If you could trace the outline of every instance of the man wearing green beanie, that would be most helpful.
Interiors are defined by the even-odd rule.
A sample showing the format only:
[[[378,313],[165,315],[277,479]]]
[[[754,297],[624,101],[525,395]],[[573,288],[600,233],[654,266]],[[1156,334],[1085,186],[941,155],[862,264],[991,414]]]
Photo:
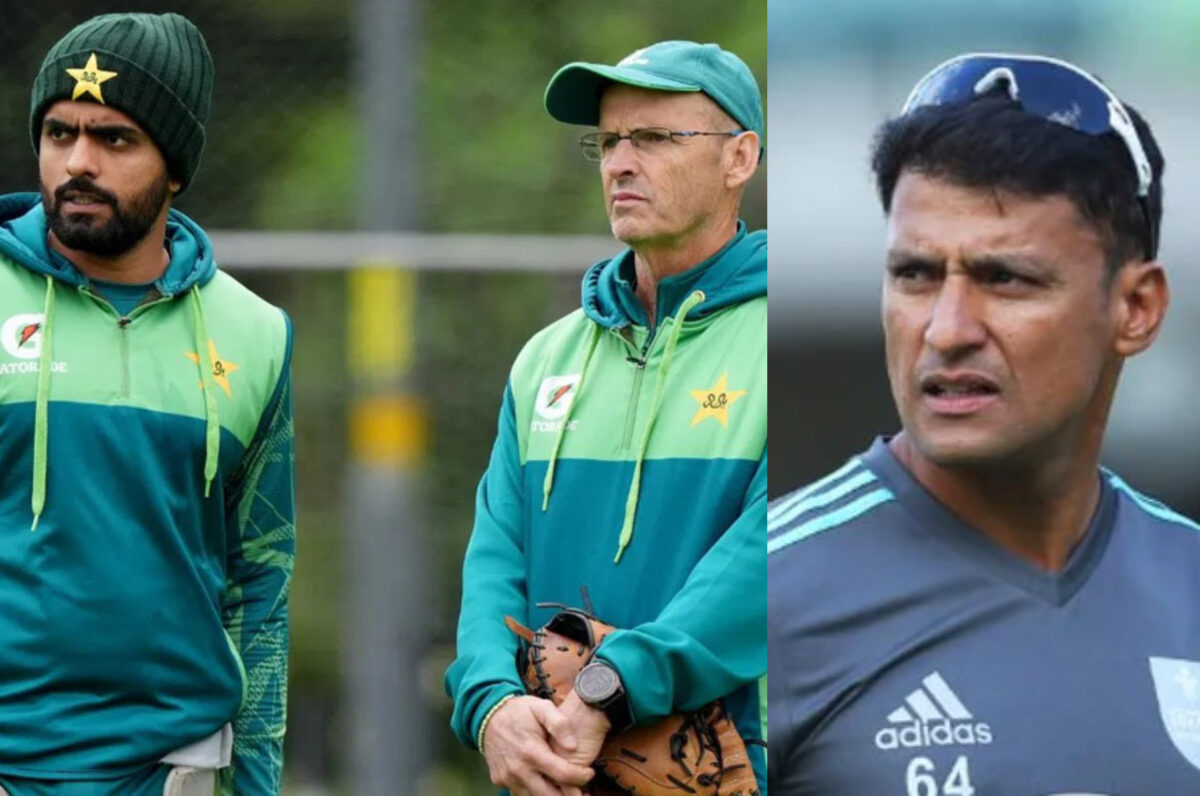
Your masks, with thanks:
[[[545,107],[558,121],[597,128],[579,138],[583,156],[597,166],[612,234],[628,248],[588,269],[583,279],[581,308],[533,336],[512,367],[500,414],[499,433],[478,492],[474,527],[464,561],[457,655],[444,680],[455,703],[452,725],[461,741],[483,752],[494,784],[537,796],[649,792],[627,775],[641,756],[676,761],[670,771],[691,794],[758,793],[765,783],[766,564],[767,232],[747,230],[739,214],[744,188],[759,166],[764,125],[758,82],[742,59],[716,45],[669,40],[635,51],[614,65],[576,62],[562,67],[546,87]],[[605,637],[560,704],[530,694],[513,658],[519,639],[506,628],[506,615],[533,629],[545,624],[558,604],[581,606],[580,586],[587,587],[595,615],[620,629]],[[653,725],[718,701],[748,747],[713,766],[680,760],[690,732],[707,733],[715,724],[673,723],[681,731],[654,751],[642,748],[618,761],[597,757],[607,734]]]
[[[203,151],[214,69],[204,38],[191,22],[177,14],[108,14],[77,25],[49,50],[33,82],[29,126],[40,175],[40,192],[0,196],[0,537],[0,758],[0,792],[18,796],[275,795],[280,790],[288,650],[287,601],[295,541],[290,376],[291,329],[287,317],[217,269],[205,231],[170,205],[195,178]]]

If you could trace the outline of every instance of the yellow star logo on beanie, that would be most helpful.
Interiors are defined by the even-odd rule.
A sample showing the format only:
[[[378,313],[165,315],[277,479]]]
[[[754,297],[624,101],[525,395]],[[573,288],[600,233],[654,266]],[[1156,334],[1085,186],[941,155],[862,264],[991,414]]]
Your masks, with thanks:
[[[69,68],[65,70],[69,76],[76,80],[76,84],[70,98],[74,101],[86,93],[101,103],[105,103],[101,89],[101,84],[117,76],[117,72],[101,70],[98,65],[96,54],[92,52],[83,68]]]

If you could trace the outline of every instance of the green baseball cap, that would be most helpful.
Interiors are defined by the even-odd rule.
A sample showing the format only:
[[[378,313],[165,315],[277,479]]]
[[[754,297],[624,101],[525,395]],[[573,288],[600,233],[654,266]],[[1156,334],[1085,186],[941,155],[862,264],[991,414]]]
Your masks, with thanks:
[[[599,123],[600,98],[605,88],[614,82],[652,90],[672,92],[703,92],[743,127],[758,134],[760,141],[765,138],[761,94],[753,74],[741,58],[715,44],[703,44],[687,41],[663,41],[633,52],[615,65],[575,62],[563,66],[550,80],[545,93],[545,107],[552,117],[564,123],[595,126]]]

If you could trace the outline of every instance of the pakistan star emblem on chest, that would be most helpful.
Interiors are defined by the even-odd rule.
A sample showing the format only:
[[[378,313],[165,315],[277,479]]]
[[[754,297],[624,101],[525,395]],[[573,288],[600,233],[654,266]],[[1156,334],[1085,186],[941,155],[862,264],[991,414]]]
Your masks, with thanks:
[[[209,352],[210,360],[213,364],[212,375],[214,382],[219,385],[228,397],[232,399],[232,391],[229,376],[234,372],[240,369],[240,366],[220,357],[214,341],[209,339]],[[200,358],[197,352],[185,351],[184,355],[194,363],[200,364]],[[199,387],[203,389],[202,382]]]
[[[745,395],[747,390],[731,390],[727,388],[728,374],[724,372],[711,388],[691,390],[692,397],[701,404],[690,421],[690,426],[694,427],[708,418],[713,418],[723,427],[727,428],[729,411],[732,404]]]

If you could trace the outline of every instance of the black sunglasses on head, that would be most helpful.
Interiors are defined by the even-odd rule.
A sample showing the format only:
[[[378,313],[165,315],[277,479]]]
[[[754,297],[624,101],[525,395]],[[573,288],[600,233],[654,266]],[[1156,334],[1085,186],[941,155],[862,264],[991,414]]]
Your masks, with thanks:
[[[1131,158],[1137,178],[1137,197],[1145,218],[1147,234],[1146,259],[1153,260],[1157,250],[1157,236],[1148,204],[1149,189],[1153,181],[1153,171],[1128,111],[1116,96],[1100,81],[1083,70],[1067,62],[1043,56],[987,53],[972,53],[955,57],[934,68],[918,82],[909,95],[901,111],[902,116],[922,107],[963,102],[1001,87],[1027,112],[1093,136],[1115,133],[1123,142]]]

